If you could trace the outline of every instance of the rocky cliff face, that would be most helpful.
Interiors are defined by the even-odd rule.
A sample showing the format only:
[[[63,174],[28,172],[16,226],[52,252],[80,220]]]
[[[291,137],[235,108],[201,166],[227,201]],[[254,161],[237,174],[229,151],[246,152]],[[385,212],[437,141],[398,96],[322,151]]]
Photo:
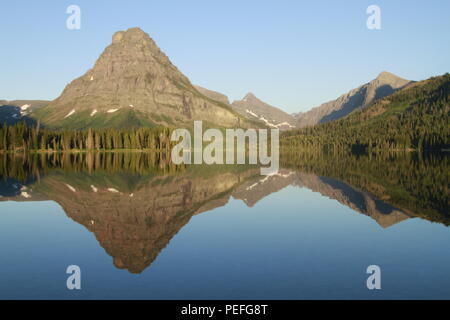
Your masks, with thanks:
[[[288,114],[276,107],[270,105],[264,102],[259,99],[252,93],[248,93],[242,100],[232,102],[232,107],[239,113],[244,116],[250,119],[259,121],[263,123],[267,126],[274,128],[285,129],[291,129],[295,127],[296,120],[292,115]]]
[[[238,126],[243,119],[232,110],[229,106],[206,97],[197,91],[186,77],[178,70],[145,32],[138,28],[132,28],[125,31],[119,31],[113,35],[111,45],[107,47],[96,62],[92,69],[88,70],[84,75],[73,81],[67,86],[59,97],[42,110],[36,116],[42,119],[45,124],[55,127],[77,128],[94,127],[119,127],[160,124],[168,126],[188,124],[195,120],[204,120],[223,126]]]
[[[330,101],[312,109],[310,111],[293,115],[296,117],[298,127],[312,126],[320,123],[332,121],[344,117],[356,109],[364,108],[371,104],[375,101],[389,95],[411,83],[411,81],[403,79],[389,72],[383,72],[379,74],[377,78],[370,82],[350,91],[336,99],[337,100]]]

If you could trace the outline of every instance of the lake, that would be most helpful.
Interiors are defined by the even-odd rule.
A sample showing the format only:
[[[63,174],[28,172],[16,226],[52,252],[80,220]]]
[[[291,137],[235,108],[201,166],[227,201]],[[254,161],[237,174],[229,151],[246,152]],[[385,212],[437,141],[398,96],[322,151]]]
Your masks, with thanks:
[[[301,154],[281,156],[282,167],[277,174],[262,177],[258,167],[246,165],[238,166],[172,166],[163,155],[140,153],[90,153],[74,154],[0,155],[0,299],[450,299],[450,248],[449,175],[450,161],[448,155],[396,154],[354,156]],[[68,290],[66,268],[75,264],[81,269],[81,290]],[[381,271],[381,290],[369,290],[366,283],[369,276],[367,267],[378,265]]]

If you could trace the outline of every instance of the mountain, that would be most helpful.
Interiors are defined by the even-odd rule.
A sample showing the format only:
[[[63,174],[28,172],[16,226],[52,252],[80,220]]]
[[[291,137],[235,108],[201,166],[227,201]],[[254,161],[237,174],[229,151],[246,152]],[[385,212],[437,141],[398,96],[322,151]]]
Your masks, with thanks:
[[[252,93],[248,93],[242,100],[234,101],[231,106],[234,110],[246,118],[250,120],[259,122],[265,126],[282,129],[282,130],[291,129],[295,127],[296,120],[293,116],[286,113],[278,108],[272,106],[260,100]],[[230,105],[229,99],[227,96],[221,93],[198,86],[194,86],[198,91],[205,96],[211,99]]]
[[[148,126],[160,125],[171,126],[188,126],[195,120],[202,120],[224,127],[245,126],[249,123],[224,103],[210,99],[199,92],[183,74],[178,70],[145,32],[138,28],[131,28],[125,31],[116,32],[112,38],[112,44],[107,47],[98,59],[93,67],[80,77],[68,84],[60,96],[34,115],[40,119],[45,126],[57,128],[115,127]]]
[[[401,78],[389,72],[383,71],[377,77],[377,78],[357,88],[352,90],[336,99],[325,103],[306,112],[300,113],[294,115],[297,120],[298,127],[312,126],[321,123],[332,121],[344,117],[355,110],[364,108],[381,98],[385,97],[406,86],[412,82]]]
[[[232,106],[237,112],[246,117],[253,120],[257,120],[262,122],[266,125],[270,127],[282,129],[291,129],[295,127],[296,119],[292,115],[288,114],[276,107],[270,105],[264,102],[259,99],[252,93],[248,93],[242,100],[232,102]]]
[[[226,104],[228,105],[230,104],[229,100],[227,96],[221,93],[214,91],[198,86],[194,86],[200,93],[209,98]]]
[[[20,121],[24,121],[30,124],[34,123],[36,121],[32,117],[35,111],[49,104],[49,101],[41,100],[16,100],[10,101],[4,100],[0,100],[0,124],[6,123],[8,125],[12,125]]]
[[[290,150],[301,148],[306,148],[316,150],[324,150],[366,152],[378,150],[441,150],[450,148],[450,127],[448,122],[450,111],[450,73],[445,75],[414,83],[382,99],[378,100],[369,106],[351,113],[348,117],[309,128],[304,128],[283,133],[281,140],[281,149]]]
[[[39,109],[49,104],[51,102],[47,100],[13,100],[9,101],[5,100],[0,100],[0,106],[6,105],[19,107],[24,111],[30,112],[30,111]]]

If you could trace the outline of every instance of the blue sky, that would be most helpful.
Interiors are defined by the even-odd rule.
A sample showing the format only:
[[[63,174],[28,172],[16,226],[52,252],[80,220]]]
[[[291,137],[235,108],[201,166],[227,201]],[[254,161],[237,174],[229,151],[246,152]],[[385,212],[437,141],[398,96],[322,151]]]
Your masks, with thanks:
[[[106,46],[110,44],[113,32],[137,26],[147,32],[178,68],[196,84],[225,93],[231,100],[240,99],[248,92],[252,92],[263,100],[290,112],[306,111],[376,77],[379,72],[386,70],[408,79],[419,80],[450,71],[450,0],[424,1],[374,0],[330,1],[236,1],[232,0],[222,1],[91,1],[78,0],[66,1],[1,1],[0,56],[0,99],[55,99],[68,83],[91,67]],[[81,30],[68,30],[66,9],[71,3],[81,7]],[[366,8],[374,3],[381,8],[381,30],[368,30]]]

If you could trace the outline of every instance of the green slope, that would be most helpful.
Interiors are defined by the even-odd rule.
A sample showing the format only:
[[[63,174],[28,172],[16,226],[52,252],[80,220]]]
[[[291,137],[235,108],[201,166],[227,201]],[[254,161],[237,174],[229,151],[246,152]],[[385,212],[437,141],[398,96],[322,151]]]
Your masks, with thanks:
[[[78,129],[95,128],[99,129],[104,128],[114,128],[118,129],[136,127],[153,127],[157,124],[151,120],[148,115],[136,110],[130,109],[121,109],[114,113],[104,113],[102,114],[98,113],[92,116],[90,111],[88,110],[78,112],[76,116],[69,117],[55,123],[47,123],[45,115],[46,109],[40,109],[33,115],[35,118],[43,120],[42,124],[49,128],[56,129]]]

